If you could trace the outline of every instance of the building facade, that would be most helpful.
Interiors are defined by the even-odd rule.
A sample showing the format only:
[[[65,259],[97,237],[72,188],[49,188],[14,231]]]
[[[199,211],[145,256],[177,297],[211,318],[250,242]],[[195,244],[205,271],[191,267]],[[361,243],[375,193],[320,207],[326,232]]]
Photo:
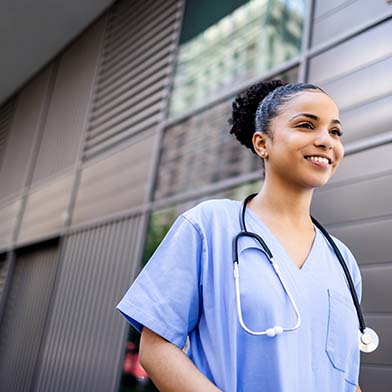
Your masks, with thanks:
[[[262,186],[261,162],[228,133],[232,97],[255,82],[276,77],[289,81],[309,81],[320,85],[335,99],[341,111],[346,157],[331,182],[316,193],[311,211],[335,235],[348,245],[359,262],[363,280],[363,309],[366,322],[380,333],[380,346],[375,353],[362,355],[360,381],[363,391],[386,392],[392,391],[392,260],[390,245],[392,238],[392,5],[386,0],[323,1],[283,0],[218,1],[170,0],[119,0],[9,99],[0,106],[0,386],[5,392],[28,391],[117,391],[124,388],[123,366],[126,344],[133,332],[114,308],[177,215],[205,199],[229,197],[239,200]]]

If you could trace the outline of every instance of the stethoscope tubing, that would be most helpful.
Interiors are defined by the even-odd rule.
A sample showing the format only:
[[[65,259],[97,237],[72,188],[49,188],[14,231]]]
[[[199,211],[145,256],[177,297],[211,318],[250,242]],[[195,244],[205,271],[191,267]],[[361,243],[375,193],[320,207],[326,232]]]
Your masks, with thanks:
[[[244,199],[240,216],[240,223],[241,231],[233,238],[233,267],[235,283],[236,300],[236,304],[239,321],[242,328],[247,332],[254,335],[263,335],[274,336],[283,332],[296,330],[299,326],[301,322],[300,313],[282,276],[279,268],[273,259],[273,254],[261,236],[255,233],[247,231],[245,220],[245,214],[247,202],[257,195],[257,193],[249,195]],[[297,324],[291,328],[276,326],[260,332],[254,331],[247,327],[243,319],[240,298],[239,269],[238,242],[240,238],[245,236],[254,238],[261,246],[266,254],[269,261],[280,281],[295,311],[297,318]],[[311,215],[312,222],[320,230],[332,247],[344,272],[359,321],[360,339],[360,350],[366,352],[372,352],[377,348],[379,341],[376,332],[370,328],[366,327],[354,284],[347,266],[339,249],[326,229]]]

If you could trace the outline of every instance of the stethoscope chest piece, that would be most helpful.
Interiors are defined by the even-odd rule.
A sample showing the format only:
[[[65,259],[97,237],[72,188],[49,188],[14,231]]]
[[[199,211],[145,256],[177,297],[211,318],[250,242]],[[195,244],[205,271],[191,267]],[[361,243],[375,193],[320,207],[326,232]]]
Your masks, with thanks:
[[[376,350],[379,344],[379,339],[377,334],[373,329],[369,328],[365,328],[363,335],[359,330],[359,345],[360,351],[367,353],[368,353],[372,352]]]

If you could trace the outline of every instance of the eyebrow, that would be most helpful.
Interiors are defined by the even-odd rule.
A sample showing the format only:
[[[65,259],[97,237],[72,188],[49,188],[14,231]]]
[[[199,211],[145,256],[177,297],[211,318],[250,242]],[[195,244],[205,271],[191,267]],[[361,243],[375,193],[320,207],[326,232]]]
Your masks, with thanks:
[[[313,114],[307,113],[299,113],[291,118],[290,121],[298,117],[302,116],[307,117],[316,121],[319,121],[320,119],[319,117]],[[341,122],[339,120],[335,119],[334,119],[330,122],[334,124],[336,123],[340,125],[341,125]]]

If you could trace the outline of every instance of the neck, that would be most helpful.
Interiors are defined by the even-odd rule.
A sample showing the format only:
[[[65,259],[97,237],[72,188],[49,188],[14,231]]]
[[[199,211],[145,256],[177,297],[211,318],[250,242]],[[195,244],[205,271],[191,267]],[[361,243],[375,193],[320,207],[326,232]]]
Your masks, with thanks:
[[[306,189],[288,185],[287,182],[280,184],[277,180],[273,181],[266,179],[262,189],[256,197],[252,201],[251,208],[258,212],[261,216],[268,220],[277,220],[287,227],[293,226],[308,227],[312,224],[310,216],[310,209],[313,193],[313,189]]]

